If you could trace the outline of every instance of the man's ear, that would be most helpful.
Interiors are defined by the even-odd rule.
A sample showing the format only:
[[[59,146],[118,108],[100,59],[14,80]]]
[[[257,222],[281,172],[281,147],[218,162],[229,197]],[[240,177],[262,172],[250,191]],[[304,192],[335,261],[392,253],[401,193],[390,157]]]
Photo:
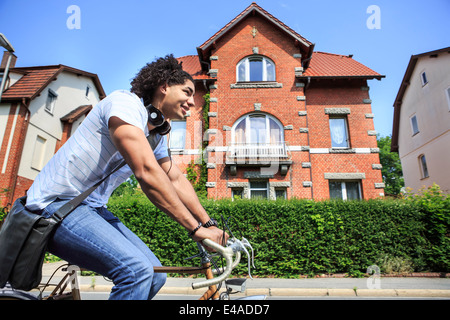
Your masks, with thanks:
[[[168,84],[166,83],[162,85],[159,87],[160,92],[165,95],[166,93],[167,95]]]

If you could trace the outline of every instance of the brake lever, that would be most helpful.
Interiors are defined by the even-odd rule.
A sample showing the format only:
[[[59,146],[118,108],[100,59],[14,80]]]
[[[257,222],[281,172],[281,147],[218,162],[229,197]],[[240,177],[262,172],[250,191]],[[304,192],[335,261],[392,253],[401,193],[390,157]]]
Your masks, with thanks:
[[[256,268],[254,264],[254,250],[250,243],[247,239],[243,237],[242,240],[242,244],[243,242],[244,247],[246,247],[250,248],[252,255],[251,259],[253,268]]]
[[[251,275],[251,266],[252,264],[255,269],[254,262],[254,252],[252,247],[248,240],[242,237],[242,241],[235,238],[231,239],[233,240],[229,240],[230,246],[232,248],[233,252],[239,251],[243,251],[246,253],[248,262],[248,270],[249,276],[252,280],[253,278]],[[246,247],[250,248],[252,253],[252,254],[251,258],[250,255]]]

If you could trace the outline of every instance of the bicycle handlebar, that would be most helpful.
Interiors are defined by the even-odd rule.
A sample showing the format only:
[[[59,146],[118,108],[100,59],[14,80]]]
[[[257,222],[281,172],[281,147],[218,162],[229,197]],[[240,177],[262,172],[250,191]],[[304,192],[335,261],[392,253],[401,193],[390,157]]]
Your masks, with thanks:
[[[219,276],[213,279],[206,280],[192,284],[192,289],[197,289],[203,287],[215,285],[221,282],[226,279],[231,272],[233,263],[232,256],[233,258],[233,250],[229,247],[224,247],[209,239],[205,239],[201,242],[206,246],[212,248],[224,257],[226,262],[226,267],[223,273]]]
[[[228,241],[228,245],[225,247],[209,239],[203,239],[202,244],[213,249],[221,255],[223,256],[226,262],[226,265],[223,269],[223,273],[215,278],[206,280],[192,284],[193,289],[215,285],[225,280],[229,276],[231,272],[237,265],[240,261],[241,255],[240,251],[243,251],[247,254],[248,260],[249,275],[252,279],[250,272],[250,256],[246,248],[246,247],[250,248],[252,252],[252,256],[251,258],[253,263],[253,249],[249,242],[244,238],[241,241],[235,238],[233,238]],[[237,256],[233,262],[233,257],[234,253]]]

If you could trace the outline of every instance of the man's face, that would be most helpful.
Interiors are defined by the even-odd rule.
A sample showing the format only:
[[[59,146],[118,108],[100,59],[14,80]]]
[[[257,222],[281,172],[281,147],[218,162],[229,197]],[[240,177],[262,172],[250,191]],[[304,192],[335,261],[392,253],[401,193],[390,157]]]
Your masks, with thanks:
[[[164,115],[166,119],[175,120],[180,120],[184,119],[186,115],[190,108],[195,106],[194,100],[195,88],[194,83],[190,80],[186,80],[185,84],[179,85],[173,85],[165,87],[165,95],[162,102],[161,110]]]

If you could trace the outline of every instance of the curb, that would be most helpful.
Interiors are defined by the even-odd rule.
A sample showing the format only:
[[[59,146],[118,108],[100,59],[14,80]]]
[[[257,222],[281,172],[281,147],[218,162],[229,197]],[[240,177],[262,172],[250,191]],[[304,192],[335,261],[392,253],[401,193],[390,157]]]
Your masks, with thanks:
[[[315,297],[323,296],[338,297],[413,297],[436,298],[450,298],[450,290],[428,289],[338,289],[316,288],[248,288],[242,293],[237,293],[236,296],[248,296],[259,295],[283,297],[284,296]],[[202,295],[206,289],[193,289],[190,287],[162,287],[158,294]],[[110,292],[113,285],[90,285],[82,284],[79,291],[86,292]],[[226,292],[222,288],[219,292]]]

